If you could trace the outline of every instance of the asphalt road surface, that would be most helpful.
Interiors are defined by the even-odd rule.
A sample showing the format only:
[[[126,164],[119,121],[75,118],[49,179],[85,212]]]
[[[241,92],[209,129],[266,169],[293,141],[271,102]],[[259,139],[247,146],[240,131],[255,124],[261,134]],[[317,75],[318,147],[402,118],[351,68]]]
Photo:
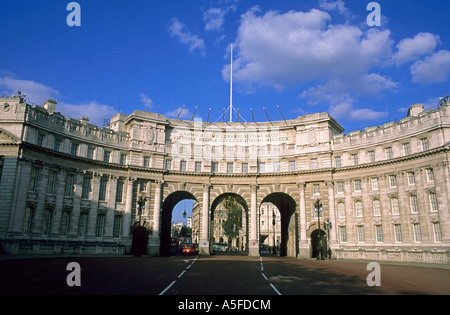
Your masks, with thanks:
[[[450,295],[450,266],[432,265],[392,264],[380,262],[379,286],[369,286],[366,280],[371,271],[367,269],[367,262],[299,260],[294,258],[280,257],[215,256],[140,257],[60,257],[11,259],[11,257],[0,257],[0,295],[155,295],[206,296],[211,295],[244,296],[320,295]],[[67,268],[70,262],[76,262],[81,269]],[[73,280],[79,280],[78,286]]]

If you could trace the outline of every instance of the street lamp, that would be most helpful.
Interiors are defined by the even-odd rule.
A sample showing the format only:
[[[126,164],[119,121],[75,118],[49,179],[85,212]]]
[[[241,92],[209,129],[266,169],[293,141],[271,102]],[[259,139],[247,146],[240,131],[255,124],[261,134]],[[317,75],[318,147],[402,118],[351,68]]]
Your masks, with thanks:
[[[273,255],[276,255],[275,238],[275,223],[276,217],[274,209],[273,210],[273,217],[272,215],[273,221],[272,220],[273,230]]]
[[[145,209],[145,207],[146,197],[140,196],[138,199],[137,203],[137,207],[139,218],[139,227],[141,223],[141,217],[142,213]]]
[[[319,244],[317,250],[318,250],[317,259],[318,260],[322,260],[322,242],[320,224],[320,216],[323,210],[323,207],[319,199],[318,199],[315,204],[315,206],[314,210],[316,213],[318,217],[318,222],[319,240]]]
[[[327,221],[324,222],[324,226],[327,231],[328,239],[328,245],[330,242],[330,231],[332,228],[332,222],[328,221],[330,220],[328,218]],[[332,260],[331,259],[331,251],[327,251],[328,255],[328,259]]]

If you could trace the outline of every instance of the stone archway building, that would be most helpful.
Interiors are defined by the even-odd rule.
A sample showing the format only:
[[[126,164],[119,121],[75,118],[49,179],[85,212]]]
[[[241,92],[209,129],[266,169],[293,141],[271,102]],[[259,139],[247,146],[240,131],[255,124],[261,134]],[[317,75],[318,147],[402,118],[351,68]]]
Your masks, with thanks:
[[[313,207],[318,198],[323,205],[322,222],[329,219],[333,228],[327,232],[328,242],[335,258],[368,259],[448,263],[450,246],[450,216],[449,207],[450,185],[449,169],[450,105],[446,104],[434,110],[423,111],[423,105],[412,105],[407,117],[399,121],[346,134],[340,124],[327,113],[316,113],[285,121],[249,123],[210,123],[170,119],[155,113],[136,111],[130,115],[118,114],[112,118],[109,126],[103,128],[90,124],[88,118],[75,119],[67,118],[56,112],[56,101],[49,100],[41,106],[30,106],[19,96],[0,99],[0,156],[1,160],[0,205],[0,237],[2,250],[11,253],[128,253],[131,245],[130,231],[138,219],[137,204],[138,197],[145,197],[145,206],[140,215],[141,221],[150,231],[148,251],[149,255],[160,255],[164,241],[164,223],[177,201],[194,198],[200,209],[198,237],[201,255],[210,255],[210,225],[212,205],[225,194],[238,195],[246,211],[248,250],[249,255],[259,255],[259,210],[262,202],[272,202],[280,209],[281,217],[283,255],[304,258],[312,257],[311,234],[319,228]]]

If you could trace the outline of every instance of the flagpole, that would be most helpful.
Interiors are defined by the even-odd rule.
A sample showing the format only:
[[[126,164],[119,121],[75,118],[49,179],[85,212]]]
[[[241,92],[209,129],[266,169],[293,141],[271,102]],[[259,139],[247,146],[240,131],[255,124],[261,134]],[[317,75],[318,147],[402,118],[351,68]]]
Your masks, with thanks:
[[[232,85],[233,67],[233,46],[231,43],[231,58],[230,75],[230,122],[232,122],[232,89]]]

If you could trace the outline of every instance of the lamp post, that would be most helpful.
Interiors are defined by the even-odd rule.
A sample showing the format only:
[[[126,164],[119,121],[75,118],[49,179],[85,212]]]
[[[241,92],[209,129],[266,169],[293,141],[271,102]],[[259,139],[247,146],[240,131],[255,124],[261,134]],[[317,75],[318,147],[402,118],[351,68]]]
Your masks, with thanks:
[[[138,199],[137,203],[137,207],[139,218],[139,222],[138,224],[140,227],[141,223],[141,217],[142,213],[145,209],[145,205],[146,197],[140,196]]]
[[[324,222],[324,226],[327,231],[328,239],[328,245],[330,242],[330,231],[332,228],[332,222],[328,221],[330,220],[328,218],[327,221]],[[327,251],[328,255],[328,259],[331,259],[331,250]]]
[[[318,250],[317,256],[317,260],[322,260],[322,242],[320,224],[320,216],[323,210],[323,207],[319,199],[318,199],[315,204],[315,209],[314,209],[317,214],[318,218],[318,222],[319,242],[317,250]]]
[[[273,255],[276,255],[275,238],[275,225],[276,221],[275,223],[276,217],[274,209],[273,211],[273,216],[272,214],[273,222],[272,220],[273,230]]]

